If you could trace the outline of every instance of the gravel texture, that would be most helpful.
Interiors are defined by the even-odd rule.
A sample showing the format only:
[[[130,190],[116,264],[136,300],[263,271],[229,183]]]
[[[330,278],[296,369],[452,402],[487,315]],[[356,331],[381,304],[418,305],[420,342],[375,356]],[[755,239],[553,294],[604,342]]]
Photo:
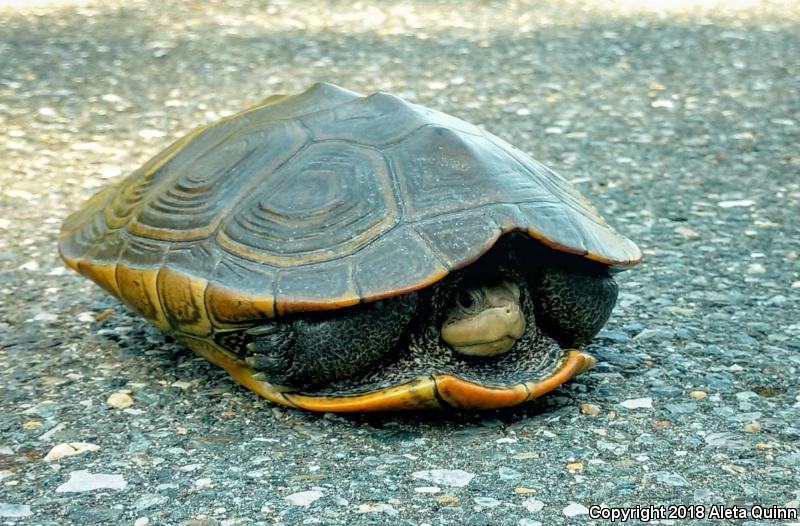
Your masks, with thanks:
[[[591,506],[710,504],[798,507],[800,499],[800,111],[800,10],[796,2],[593,1],[471,2],[187,2],[3,0],[0,8],[0,524],[240,525],[365,524],[418,525],[491,525],[584,524]],[[151,328],[89,282],[62,267],[55,251],[58,224],[99,187],[133,169],[192,127],[245,107],[274,92],[297,92],[323,79],[363,92],[386,90],[475,122],[527,151],[573,180],[619,230],[637,241],[646,255],[643,265],[620,276],[621,298],[609,325],[587,349],[600,359],[597,368],[526,407],[493,413],[360,416],[313,414],[273,406],[234,384],[221,372]]]

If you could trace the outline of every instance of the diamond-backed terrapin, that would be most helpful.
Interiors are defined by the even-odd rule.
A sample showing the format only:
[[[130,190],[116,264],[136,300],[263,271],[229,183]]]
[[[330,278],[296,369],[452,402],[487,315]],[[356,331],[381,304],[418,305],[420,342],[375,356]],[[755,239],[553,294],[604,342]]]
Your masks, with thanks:
[[[330,84],[318,84],[296,96],[273,96],[253,108],[190,132],[115,186],[104,188],[64,222],[58,247],[65,262],[209,360],[227,370],[236,381],[271,401],[295,407],[326,411],[360,411],[439,407],[488,408],[514,405],[543,394],[594,364],[594,358],[572,348],[594,336],[610,315],[618,293],[611,273],[636,264],[642,255],[634,243],[614,231],[567,181],[501,139],[461,120],[382,92],[365,97]]]

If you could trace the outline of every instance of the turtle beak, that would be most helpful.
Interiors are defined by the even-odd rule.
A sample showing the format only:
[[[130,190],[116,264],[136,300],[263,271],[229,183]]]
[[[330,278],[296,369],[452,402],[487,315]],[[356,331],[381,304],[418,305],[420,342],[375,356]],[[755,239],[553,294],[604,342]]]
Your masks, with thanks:
[[[496,356],[509,351],[517,340],[525,333],[526,323],[519,301],[519,289],[515,284],[505,281],[499,284],[480,287],[483,304],[473,309],[473,312],[462,312],[458,315],[447,320],[441,330],[442,340],[459,353],[472,356]]]

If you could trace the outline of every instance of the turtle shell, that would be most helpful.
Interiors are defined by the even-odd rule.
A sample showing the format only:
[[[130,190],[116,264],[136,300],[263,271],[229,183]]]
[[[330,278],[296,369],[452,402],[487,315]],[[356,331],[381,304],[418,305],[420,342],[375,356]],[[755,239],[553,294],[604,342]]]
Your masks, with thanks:
[[[521,231],[553,248],[622,269],[638,262],[641,253],[634,243],[614,231],[570,184],[548,168],[497,137],[459,119],[381,92],[364,97],[333,85],[319,83],[300,95],[271,97],[255,107],[195,130],[169,147],[117,185],[102,190],[63,224],[59,247],[64,260],[164,328],[191,329],[194,324],[206,334],[209,321],[224,325],[294,312],[331,309],[398,295],[425,287],[482,256],[504,232]]]
[[[260,321],[292,313],[336,309],[420,290],[483,256],[504,233],[522,232],[551,248],[620,269],[635,265],[642,255],[634,243],[614,231],[566,180],[504,141],[464,121],[382,92],[365,97],[331,84],[317,84],[297,96],[273,96],[257,106],[190,132],[116,185],[101,190],[63,224],[58,247],[65,262],[129,305],[158,327],[173,334],[206,358],[226,369],[241,384],[277,403],[320,410],[371,410],[437,406],[492,407],[515,404],[546,392],[594,363],[590,357],[568,349],[535,381],[497,389],[446,375],[424,376],[410,382],[355,396],[332,397],[288,394],[263,381],[218,342]]]

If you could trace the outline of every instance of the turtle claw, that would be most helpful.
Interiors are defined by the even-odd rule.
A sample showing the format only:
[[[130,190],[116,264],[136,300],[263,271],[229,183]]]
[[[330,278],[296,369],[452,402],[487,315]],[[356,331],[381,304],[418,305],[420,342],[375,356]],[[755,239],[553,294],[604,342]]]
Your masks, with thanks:
[[[258,336],[274,334],[280,331],[281,329],[280,325],[276,323],[264,323],[264,324],[256,326],[246,330],[245,332],[250,335],[254,336]]]
[[[269,323],[246,331],[255,338],[245,346],[247,354],[243,362],[265,381],[271,383],[292,383],[293,377],[293,365],[296,357],[295,340],[295,334],[291,324]]]
[[[281,393],[288,392],[292,390],[290,387],[270,382],[270,379],[263,373],[259,372],[251,375],[252,380],[264,383],[269,385],[270,390],[276,393]]]

